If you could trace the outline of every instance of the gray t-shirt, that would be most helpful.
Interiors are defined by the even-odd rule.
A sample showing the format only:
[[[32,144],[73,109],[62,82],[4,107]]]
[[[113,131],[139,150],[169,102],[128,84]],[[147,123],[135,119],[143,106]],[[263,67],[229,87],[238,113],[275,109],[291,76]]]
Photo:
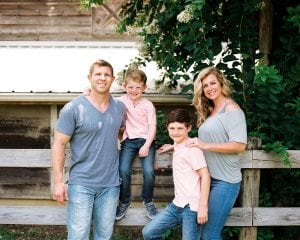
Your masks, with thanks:
[[[66,104],[60,112],[59,118],[56,124],[56,130],[67,135],[71,136],[70,144],[71,150],[71,164],[69,176],[69,184],[78,184],[90,187],[105,187],[118,186],[120,183],[118,168],[119,164],[118,138],[118,134],[120,127],[124,126],[125,112],[125,108],[124,104],[110,96],[109,108],[104,112],[101,112],[92,105],[85,96],[79,96],[72,101]]]
[[[214,116],[210,117],[199,127],[198,134],[199,138],[205,142],[212,143],[223,143],[231,141],[243,143],[247,144],[247,133],[245,116],[242,110],[239,109],[220,113]],[[212,178],[232,183],[240,182],[242,178],[239,157],[237,153],[232,154],[204,151],[205,158],[207,162],[210,174]]]

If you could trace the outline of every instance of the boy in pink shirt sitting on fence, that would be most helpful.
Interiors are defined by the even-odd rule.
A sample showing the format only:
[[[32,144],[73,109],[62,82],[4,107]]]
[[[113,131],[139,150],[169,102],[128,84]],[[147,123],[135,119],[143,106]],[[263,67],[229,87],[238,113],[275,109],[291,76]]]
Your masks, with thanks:
[[[131,203],[131,177],[132,163],[137,154],[141,161],[143,172],[143,183],[141,196],[144,205],[147,211],[147,215],[151,220],[157,213],[157,209],[153,202],[153,196],[155,177],[153,164],[154,165],[155,152],[156,150],[154,141],[156,134],[156,113],[154,105],[150,101],[143,97],[143,93],[147,87],[146,83],[147,79],[146,75],[143,71],[136,69],[130,69],[126,71],[124,87],[126,90],[126,94],[117,99],[121,101],[125,104],[127,110],[126,114],[125,129],[122,139],[119,160],[119,171],[122,182],[120,188],[119,206],[117,207],[116,220],[119,220],[123,218]]]
[[[191,118],[188,112],[182,109],[176,109],[168,114],[167,121],[167,128],[170,136],[174,142],[174,148],[172,164],[174,185],[175,197],[171,203],[142,229],[143,237],[147,240],[162,239],[163,234],[169,229],[182,224],[182,240],[196,240],[200,239],[200,226],[208,221],[208,198],[210,186],[210,177],[203,153],[199,148],[193,147],[191,148],[186,146],[186,142],[191,142],[192,140],[188,135],[192,127]]]

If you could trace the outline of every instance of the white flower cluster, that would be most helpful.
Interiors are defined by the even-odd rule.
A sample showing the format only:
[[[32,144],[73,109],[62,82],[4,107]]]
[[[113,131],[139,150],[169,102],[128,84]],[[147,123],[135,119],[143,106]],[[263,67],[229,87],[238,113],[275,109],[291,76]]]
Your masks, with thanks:
[[[155,18],[151,23],[151,24],[148,25],[145,29],[145,31],[149,34],[158,34],[159,32],[158,22]]]
[[[189,5],[187,5],[184,10],[177,15],[177,20],[182,23],[188,23],[193,17],[193,10],[191,6]]]
[[[143,56],[148,56],[150,54],[150,50],[148,46],[146,44],[142,43],[141,43],[138,48],[138,50],[142,57]]]

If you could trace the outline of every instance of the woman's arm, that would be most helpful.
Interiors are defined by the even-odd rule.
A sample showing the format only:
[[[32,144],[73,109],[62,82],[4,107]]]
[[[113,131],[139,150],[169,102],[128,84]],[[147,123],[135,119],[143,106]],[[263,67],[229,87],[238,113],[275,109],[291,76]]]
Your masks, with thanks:
[[[191,142],[187,143],[187,146],[192,147],[197,147],[203,150],[206,150],[211,152],[228,153],[236,153],[243,152],[246,148],[246,144],[244,143],[236,142],[216,143],[207,143],[197,138],[193,138],[193,139]]]

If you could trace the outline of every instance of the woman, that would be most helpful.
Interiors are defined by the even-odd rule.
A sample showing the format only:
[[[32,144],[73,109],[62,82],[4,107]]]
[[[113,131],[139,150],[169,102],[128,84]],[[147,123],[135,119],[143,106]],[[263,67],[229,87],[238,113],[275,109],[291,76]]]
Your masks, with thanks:
[[[247,142],[247,135],[245,115],[237,103],[231,97],[231,91],[230,84],[221,71],[214,67],[209,67],[202,70],[198,75],[194,85],[194,89],[193,106],[196,108],[197,114],[198,138],[194,138],[188,145],[191,147],[197,147],[203,150],[211,176],[211,189],[208,204],[208,222],[203,226],[202,239],[206,240],[211,239],[217,240],[222,239],[221,233],[225,223],[238,195],[242,178],[238,153],[245,150]],[[163,152],[170,150],[170,146],[164,145],[159,152]]]

